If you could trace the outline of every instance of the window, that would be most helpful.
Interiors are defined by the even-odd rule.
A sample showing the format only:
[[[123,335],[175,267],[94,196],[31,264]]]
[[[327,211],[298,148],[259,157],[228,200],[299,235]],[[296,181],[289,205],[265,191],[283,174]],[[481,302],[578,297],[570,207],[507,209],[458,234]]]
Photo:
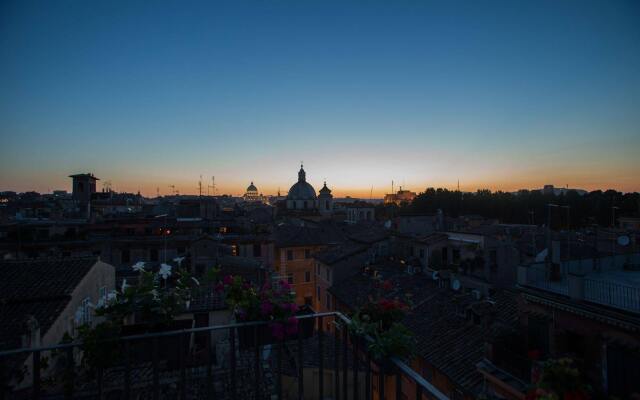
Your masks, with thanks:
[[[425,255],[425,253],[424,249],[420,249],[419,252],[420,255],[418,256],[422,259],[424,259]]]
[[[292,260],[294,259],[294,255],[292,250],[287,250],[287,260]]]
[[[321,290],[320,286],[317,286],[317,298],[319,302],[321,298]]]
[[[330,210],[330,205],[329,201],[326,201],[325,199],[325,208],[326,210]]]
[[[311,258],[311,256],[310,249],[305,249],[305,259],[307,259]]]
[[[121,253],[121,263],[129,263],[130,261],[130,250],[128,249],[124,249]]]
[[[489,258],[490,266],[492,266],[492,267],[497,265],[497,250],[491,250],[489,253]]]
[[[307,203],[307,201],[304,201],[303,204],[303,208],[306,209],[308,208]]]
[[[309,271],[305,271],[305,282],[307,282],[307,283],[311,281],[311,272]]]
[[[325,301],[327,309],[331,310],[331,295],[328,293],[326,293],[326,303]]]
[[[460,250],[458,249],[453,249],[452,252],[453,262],[454,264],[458,264],[460,261]]]
[[[287,281],[289,284],[293,284],[294,282],[294,277],[293,273],[288,273],[287,276]]]
[[[83,298],[81,307],[82,319],[81,323],[84,324],[90,324],[91,322],[90,298],[88,297],[84,299]]]
[[[331,282],[331,271],[328,267],[326,270],[326,280],[330,282]]]

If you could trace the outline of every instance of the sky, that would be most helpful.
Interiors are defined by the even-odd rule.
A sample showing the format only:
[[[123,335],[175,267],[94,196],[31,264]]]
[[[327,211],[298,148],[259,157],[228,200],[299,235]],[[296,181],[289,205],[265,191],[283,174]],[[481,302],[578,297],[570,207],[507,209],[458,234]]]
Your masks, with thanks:
[[[182,193],[196,193],[201,174],[206,188],[214,175],[218,193],[242,194],[252,180],[264,194],[285,193],[296,179],[301,160],[309,181],[319,190],[325,180],[336,196],[379,196],[391,191],[391,183],[419,192],[428,187],[475,189],[513,190],[551,185],[590,189],[640,190],[640,1],[537,0],[533,1],[268,1],[38,1],[0,1],[0,190],[37,190],[70,189],[69,174],[91,172],[118,191],[140,191],[145,195],[168,194],[172,184]]]

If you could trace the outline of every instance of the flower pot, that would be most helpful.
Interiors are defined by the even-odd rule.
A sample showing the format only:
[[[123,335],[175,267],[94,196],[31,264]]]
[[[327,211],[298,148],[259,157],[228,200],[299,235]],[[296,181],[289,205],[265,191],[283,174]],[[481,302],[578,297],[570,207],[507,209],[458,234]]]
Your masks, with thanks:
[[[305,318],[299,320],[297,333],[289,334],[285,334],[281,340],[273,335],[272,325],[269,321],[262,325],[248,326],[237,327],[237,336],[239,345],[241,349],[245,349],[255,347],[255,345],[261,346],[278,343],[280,341],[288,341],[297,340],[299,334],[304,340],[314,335],[315,318]],[[314,314],[314,312],[309,306],[302,306],[296,314],[297,316]]]

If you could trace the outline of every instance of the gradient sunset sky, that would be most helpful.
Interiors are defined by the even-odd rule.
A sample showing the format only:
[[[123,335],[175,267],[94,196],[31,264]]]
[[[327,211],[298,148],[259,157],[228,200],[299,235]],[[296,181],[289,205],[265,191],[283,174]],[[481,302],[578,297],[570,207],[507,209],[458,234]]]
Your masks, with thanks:
[[[429,186],[455,188],[459,179],[462,190],[538,188],[547,183],[578,188],[640,191],[640,1],[368,1],[357,2],[337,1],[77,1],[4,1],[0,2],[0,190],[35,190],[70,189],[69,173],[91,172],[120,191],[167,194],[172,183],[183,193],[196,193],[200,174],[207,185],[214,174],[219,193],[241,194],[252,180],[264,194],[285,191],[295,182],[301,159],[309,180],[318,190],[325,179],[336,195],[379,196],[391,189],[391,180],[419,193]]]

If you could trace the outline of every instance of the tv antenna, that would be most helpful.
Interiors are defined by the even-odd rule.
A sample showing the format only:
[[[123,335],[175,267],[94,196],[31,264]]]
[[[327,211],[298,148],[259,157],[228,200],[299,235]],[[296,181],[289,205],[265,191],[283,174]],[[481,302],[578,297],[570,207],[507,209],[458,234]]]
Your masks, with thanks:
[[[209,184],[207,187],[207,193],[209,193],[209,189],[212,189],[211,195],[215,196],[215,176],[212,176],[211,181],[212,182],[210,186]]]
[[[171,190],[171,194],[174,195],[175,195],[177,191],[176,192],[175,185],[168,185],[168,186]]]
[[[200,180],[198,182],[199,197],[202,197],[202,175],[200,175]]]

